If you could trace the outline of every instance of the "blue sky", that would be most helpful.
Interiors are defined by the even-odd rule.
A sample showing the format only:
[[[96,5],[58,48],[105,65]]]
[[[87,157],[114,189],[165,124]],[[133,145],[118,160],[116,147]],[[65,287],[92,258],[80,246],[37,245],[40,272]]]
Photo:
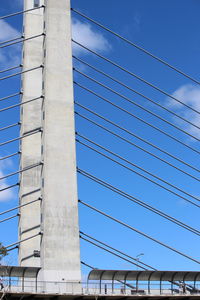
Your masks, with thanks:
[[[199,54],[200,48],[200,39],[198,31],[200,23],[198,14],[200,3],[196,0],[181,0],[171,1],[146,0],[106,1],[72,0],[72,7],[80,11],[141,46],[197,79],[200,66]],[[73,35],[76,40],[117,63],[178,98],[195,109],[200,111],[200,88],[185,78],[99,28],[73,13]],[[199,258],[199,237],[171,223],[78,174],[79,198],[86,202],[167,244],[197,259]],[[182,221],[199,230],[199,215],[198,208],[99,155],[77,143],[77,163],[78,167]],[[141,253],[145,253],[140,259],[156,268],[164,270],[199,270],[198,265],[99,215],[80,204],[80,230],[135,257]],[[199,182],[161,162],[145,153],[107,133],[77,116],[76,121],[76,130],[81,134],[96,142],[187,192],[199,198]],[[75,100],[96,112],[192,165],[199,168],[199,155],[125,113],[120,111],[75,85]],[[74,55],[107,73],[199,126],[199,116],[137,80],[93,55],[89,54],[76,46],[74,50]],[[192,147],[199,150],[199,142],[178,131],[172,127],[134,106],[75,72],[75,81],[103,96],[132,113],[167,132]],[[179,120],[168,113],[94,71],[74,60],[74,67],[108,86],[199,138],[199,131],[190,125]],[[120,260],[81,240],[81,256],[83,261],[95,267],[113,269],[129,269],[134,267],[124,261]],[[116,132],[125,138],[170,162],[194,176],[200,178],[197,172],[107,123],[76,106],[77,111]],[[0,23],[0,42],[20,35],[22,20],[20,16]],[[20,61],[20,47],[11,47],[5,51],[0,50],[0,69],[18,65]],[[1,224],[1,240],[6,245],[17,241],[17,219]],[[0,98],[20,90],[20,79],[17,77],[12,79],[1,81]],[[17,205],[17,189],[0,194],[1,211]],[[19,109],[1,113],[1,127],[17,122],[19,118]],[[20,10],[20,1],[3,0],[0,7],[1,15]],[[18,169],[18,157],[0,163],[0,174],[7,174]],[[18,127],[0,133],[2,142],[19,136]],[[1,157],[17,151],[19,143],[13,143],[0,148]],[[0,109],[18,102],[19,96],[11,100],[0,102]],[[9,185],[17,182],[17,176],[1,183],[5,185]],[[16,251],[8,256],[11,263],[16,263]],[[197,203],[195,199],[185,196]],[[85,274],[89,269],[83,268]]]

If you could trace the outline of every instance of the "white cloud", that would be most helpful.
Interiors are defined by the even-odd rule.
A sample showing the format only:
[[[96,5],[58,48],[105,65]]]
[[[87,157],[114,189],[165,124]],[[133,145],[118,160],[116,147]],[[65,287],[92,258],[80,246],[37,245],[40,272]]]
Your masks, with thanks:
[[[192,107],[196,110],[200,111],[200,87],[195,85],[189,84],[181,86],[171,95],[180,100],[184,103]],[[200,119],[199,114],[193,111],[182,105],[170,98],[167,99],[168,104],[170,107],[175,109],[177,113],[178,113],[186,119],[191,122],[200,127]],[[183,121],[178,123],[186,130],[200,139],[200,130],[189,124]]]
[[[0,63],[3,63],[4,65],[4,63],[7,59],[5,54],[4,54],[2,50],[0,52]]]
[[[105,37],[100,33],[96,31],[92,28],[90,24],[84,23],[76,19],[72,19],[72,35],[73,39],[94,51],[109,51],[111,48],[111,46]],[[3,49],[0,49],[0,69],[13,66],[19,64],[21,59],[21,49],[20,44],[16,44],[15,46],[7,47]],[[4,41],[16,38],[22,35],[21,33],[5,21],[0,19],[0,42],[4,42]],[[73,46],[73,52],[76,56],[77,54],[81,55],[85,55],[90,53],[74,43]]]
[[[80,20],[72,19],[72,36],[74,40],[95,51],[107,51],[111,49],[111,46],[107,40],[101,33],[94,31],[90,24],[85,23],[78,21]],[[88,52],[79,46],[77,44],[73,43],[73,52],[75,55],[79,54],[89,54],[89,52]]]
[[[6,189],[8,190],[5,190],[1,192],[0,193],[0,202],[6,202],[13,199],[14,195],[13,191],[10,189]],[[0,183],[0,189],[4,189],[4,188],[8,187],[8,183],[7,185],[4,181],[3,183]]]
[[[16,65],[20,63],[21,55],[21,50],[20,52],[21,46],[18,44],[15,45],[1,49],[0,50],[0,69],[6,68],[9,67]],[[2,42],[16,38],[21,36],[21,33],[19,32],[13,27],[5,21],[4,20],[0,20],[0,42]]]
[[[13,39],[20,36],[20,33],[18,31],[5,21],[4,20],[0,20],[0,40],[1,42],[11,39]]]
[[[184,85],[177,89],[173,94],[173,96],[179,99],[186,104],[192,106],[193,108],[200,109],[200,87],[195,85],[189,84],[185,85]],[[176,102],[174,102],[174,105],[178,106],[179,104]]]
[[[1,192],[0,193],[0,202],[5,202],[10,200],[13,199],[14,195],[13,190],[9,189],[6,190]],[[0,164],[0,177],[3,177],[5,175],[4,171],[13,165],[11,160],[7,160],[5,161],[1,161]],[[6,180],[0,180],[0,190],[5,188],[9,186],[9,185]]]

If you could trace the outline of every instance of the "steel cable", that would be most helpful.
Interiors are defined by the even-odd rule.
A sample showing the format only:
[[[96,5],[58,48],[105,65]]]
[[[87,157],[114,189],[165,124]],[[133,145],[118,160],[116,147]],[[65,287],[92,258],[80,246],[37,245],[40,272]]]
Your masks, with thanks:
[[[164,118],[153,112],[148,109],[147,109],[141,105],[133,101],[129,98],[121,94],[116,91],[105,85],[99,81],[98,81],[93,78],[92,78],[84,73],[74,68],[75,71],[83,76],[88,79],[94,82],[104,88],[110,91],[126,101],[137,107],[138,107],[148,113],[162,121],[173,127],[183,133],[189,136],[198,141],[200,141],[200,139],[186,131],[177,126]],[[200,127],[196,126],[199,130],[200,128]]]
[[[110,79],[115,82],[129,90],[142,97],[148,101],[159,107],[176,117],[183,121],[188,123],[196,128],[200,129],[200,127],[190,121],[179,115],[173,111],[164,106],[150,98],[141,93],[127,85],[113,77],[102,71],[93,66],[81,59],[76,57],[77,56],[73,56],[73,58],[74,58],[80,62],[94,70],[99,73]]]
[[[99,248],[117,257],[124,260],[125,261],[130,263],[138,267],[144,269],[142,270],[147,270],[147,269],[136,263],[135,263],[132,261],[126,258],[124,258],[120,255],[108,249],[107,249],[104,247],[95,243],[96,242],[91,241],[84,237],[80,235],[79,237],[83,240],[89,243],[94,245]]]
[[[21,152],[19,151],[17,152],[16,152],[12,154],[2,157],[0,157],[0,161],[3,160],[10,158],[17,155],[21,154]]]
[[[191,200],[183,196],[182,196],[176,192],[175,192],[164,186],[149,178],[144,175],[143,175],[132,169],[113,159],[99,151],[90,146],[85,144],[82,142],[78,140],[75,140],[79,143],[90,149],[103,156],[121,166],[136,174],[141,177],[162,188],[176,196],[177,196],[187,202],[199,208],[200,208],[200,205],[197,204]],[[192,196],[196,201],[200,201],[199,198]]]
[[[3,101],[16,96],[22,95],[22,92],[19,92],[14,94],[1,98],[0,97],[0,101]]]
[[[200,151],[181,141],[175,137],[150,123],[139,117],[135,115],[129,111],[125,109],[118,105],[117,105],[106,98],[89,89],[74,81],[75,84],[83,89],[99,98],[108,103],[114,107],[115,107],[127,114],[138,120],[152,128],[158,131],[168,137],[182,145],[195,152],[199,154],[200,154]]]
[[[7,44],[11,42],[23,39],[25,37],[22,35],[19,37],[18,37],[8,40],[1,42],[0,45]]]
[[[133,146],[154,157],[177,170],[190,177],[198,181],[200,180],[198,177],[194,176],[187,172],[181,169],[169,162],[156,155],[151,152],[150,152],[139,146],[127,139],[119,135],[105,127],[99,124],[88,118],[77,112],[75,112],[75,114],[86,120],[102,129],[116,137],[126,142],[132,146]],[[195,167],[191,166],[191,168],[195,170]],[[200,172],[199,171],[198,168],[196,171]],[[187,163],[186,164],[187,166]]]
[[[2,131],[18,126],[20,126],[22,124],[19,122],[15,123],[14,123],[10,125],[0,128],[0,131]]]
[[[139,166],[135,164],[121,156],[106,148],[79,134],[77,135],[88,141],[94,145],[109,153],[114,156],[131,165],[145,173],[146,173],[154,178],[155,178],[175,189],[188,196],[196,200],[196,201],[200,201],[200,199],[174,185],[167,181]],[[155,184],[173,194],[187,201],[188,201],[188,199],[173,191],[157,182],[138,172],[132,169],[121,163],[101,152],[77,139],[76,140],[77,142],[81,144],[95,152],[103,156],[121,166],[149,181]]]
[[[20,248],[17,246],[14,247],[6,250],[8,251],[6,252],[10,252],[10,251]]]
[[[82,264],[86,266],[91,269],[98,269],[96,268],[95,268],[86,263],[82,261],[81,260],[81,264]]]
[[[18,183],[8,186],[5,187],[1,189],[0,188],[0,192],[2,192],[6,190],[10,189],[14,187],[19,186],[19,183]]]
[[[3,180],[7,178],[11,177],[15,175],[20,174],[24,172],[34,168],[42,165],[42,162],[36,164],[34,164],[24,168],[24,169],[11,173],[1,177],[0,180]]]
[[[200,264],[200,261],[178,250],[177,249],[170,246],[164,243],[157,239],[156,239],[149,235],[129,225],[124,222],[120,221],[120,220],[115,218],[110,215],[107,214],[92,206],[86,203],[81,200],[79,200],[80,203],[89,208],[108,218],[121,225],[133,231],[158,244],[188,259],[198,264]]]
[[[130,131],[106,118],[99,114],[86,107],[75,101],[75,104],[80,107],[87,111],[103,120],[112,125],[118,128],[136,138],[149,145],[163,153],[176,160],[189,167],[198,172],[200,172],[200,169],[197,168],[191,165],[177,157],[164,150],[148,141],[136,135]],[[76,111],[75,110],[75,114],[104,130],[129,143],[134,146],[147,153],[164,162],[175,168],[180,171],[193,178],[199,180],[199,179],[181,169],[166,161],[152,153],[126,139],[123,137],[115,133],[102,125],[99,124]]]
[[[12,78],[13,77],[24,74],[25,73],[30,72],[36,70],[40,68],[43,68],[43,65],[39,65],[41,66],[36,67],[26,70],[20,71],[22,72],[18,72],[14,74],[13,74],[3,77],[0,78],[0,82],[1,81]]]
[[[31,239],[39,235],[42,235],[42,233],[40,232],[34,235],[19,241],[6,246],[3,248],[7,248],[6,249],[14,246],[19,244],[23,242]]]
[[[132,202],[133,202],[162,217],[169,221],[170,221],[181,227],[198,235],[200,234],[199,230],[196,229],[190,226],[171,216],[167,214],[160,210],[156,209],[156,208],[125,192],[102,180],[87,172],[80,169],[78,169],[78,173],[101,185],[112,191],[129,200]]]
[[[37,35],[29,37],[30,38],[25,38],[22,40],[14,42],[1,46],[0,45],[0,49],[6,48],[6,47],[21,43],[22,43],[29,40],[43,36],[45,36],[45,33],[44,33]]]
[[[41,8],[45,8],[45,5],[43,5],[29,9],[25,10],[10,14],[3,16],[0,17],[0,21],[1,20],[11,17],[23,14],[27,12],[33,11]]]
[[[33,131],[29,133],[27,133],[24,135],[17,138],[12,139],[8,141],[4,142],[0,144],[0,147],[13,142],[18,141],[22,139],[28,137],[26,136],[30,136],[37,133],[41,132],[42,130],[43,129],[40,128],[36,129]]]
[[[4,73],[15,69],[22,68],[22,65],[18,65],[18,66],[8,68],[8,69],[1,70],[0,73]]]
[[[76,41],[72,39],[72,43],[73,42],[83,48],[99,57],[104,60],[118,68],[132,76],[136,78],[142,82],[150,86],[160,92],[166,96],[170,97],[170,98],[186,107],[191,110],[199,114],[200,114],[200,111],[199,111],[192,107],[188,105],[182,101],[169,94],[163,90],[154,85],[149,82],[145,80],[141,77],[138,76],[132,72],[124,68],[116,63],[105,57],[92,50],[87,47],[84,46]]]
[[[117,249],[97,239],[96,239],[93,237],[89,235],[84,233],[85,232],[80,231],[80,235],[81,234],[96,242],[101,244],[109,248],[110,249],[115,251],[119,253],[120,254],[124,255],[124,256],[137,262],[143,265],[148,268],[150,268],[154,270],[156,270],[156,269],[149,265],[144,263],[141,261],[139,261],[135,258],[121,251],[120,251]]]
[[[194,78],[182,71],[172,65],[160,58],[156,56],[140,46],[125,38],[117,33],[96,21],[92,19],[75,9],[71,8],[71,10],[86,19],[98,26],[112,34],[119,38],[130,45],[134,47],[158,61],[168,67],[172,69],[178,73],[189,79],[195,83],[198,84],[200,84],[200,82]]]
[[[23,207],[29,205],[38,201],[41,201],[42,199],[40,196],[38,199],[34,200],[31,201],[21,205],[15,207],[5,211],[1,212],[0,211],[0,216],[8,213],[15,210]]]
[[[2,220],[0,220],[0,223],[2,223],[12,219],[19,216],[19,214],[17,214],[6,218]]]
[[[39,99],[43,99],[45,97],[43,96],[39,96],[41,97],[37,97],[27,101],[16,104],[2,109],[0,109],[0,113],[5,111],[11,109],[22,106],[23,105]]]

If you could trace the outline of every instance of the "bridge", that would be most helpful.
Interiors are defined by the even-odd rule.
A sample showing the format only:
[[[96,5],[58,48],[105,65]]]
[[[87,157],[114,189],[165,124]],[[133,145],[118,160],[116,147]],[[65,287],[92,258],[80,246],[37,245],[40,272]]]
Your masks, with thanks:
[[[0,43],[0,56],[5,58],[0,71],[0,83],[2,88],[0,92],[1,136],[0,151],[0,199],[2,208],[0,214],[2,254],[10,254],[2,259],[0,267],[1,299],[105,299],[176,299],[192,299],[200,297],[200,278],[198,252],[200,231],[197,225],[199,204],[199,116],[200,112],[197,103],[200,83],[195,76],[190,75],[134,42],[105,24],[103,16],[101,22],[83,10],[71,7],[70,0],[24,0],[23,8],[0,16],[0,24],[5,31]]]

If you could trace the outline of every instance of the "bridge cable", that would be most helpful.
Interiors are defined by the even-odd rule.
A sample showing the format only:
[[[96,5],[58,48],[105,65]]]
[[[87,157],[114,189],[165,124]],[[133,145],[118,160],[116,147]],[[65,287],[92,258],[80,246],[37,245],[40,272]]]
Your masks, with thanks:
[[[0,223],[2,223],[10,220],[19,216],[20,215],[18,212],[18,214],[8,217],[4,219],[0,220]]]
[[[120,110],[145,124],[154,129],[158,131],[168,137],[182,145],[199,154],[200,154],[200,151],[199,151],[196,149],[181,141],[175,137],[150,123],[139,117],[135,115],[129,111],[116,104],[112,102],[106,98],[89,89],[74,81],[75,84],[88,92],[94,95],[100,99],[108,103],[114,107],[118,108]]]
[[[137,258],[135,258],[115,248],[110,246],[110,245],[107,244],[89,235],[84,233],[85,232],[80,231],[80,234],[85,236],[94,241],[105,246],[110,249],[116,251],[114,252],[119,252],[117,253],[121,254],[129,259],[130,259],[142,264],[144,266],[152,269],[156,271],[158,269],[156,269],[149,265],[142,262],[143,261],[138,261]],[[124,259],[123,257],[122,259]]]
[[[81,264],[82,264],[86,266],[91,269],[98,269],[96,268],[95,268],[86,263],[82,261],[81,260]]]
[[[41,201],[42,199],[40,196],[39,198],[26,203],[15,207],[5,211],[1,212],[0,211],[0,216],[8,213],[15,210],[23,207],[29,205],[38,201]]]
[[[196,200],[196,201],[200,201],[200,199],[174,185],[167,181],[139,166],[135,164],[121,156],[98,144],[83,136],[79,134],[77,135],[88,141],[94,145],[107,152],[116,157],[129,164],[153,177],[170,186],[175,189],[192,198]],[[88,148],[93,151],[110,160],[132,172],[153,183],[173,194],[185,200],[186,201],[188,201],[188,199],[175,192],[155,181],[136,171],[132,169],[112,158],[92,147],[88,145],[77,139],[76,140],[77,142]]]
[[[22,36],[18,37],[8,40],[5,41],[5,40],[1,42],[0,41],[0,45],[1,45],[7,44],[14,41],[21,40],[24,38],[24,35],[20,35]]]
[[[37,133],[42,132],[42,129],[40,128],[39,128],[35,129],[36,130],[29,132],[31,133],[26,133],[26,134],[17,138],[12,139],[7,141],[0,144],[0,147],[16,141],[18,141],[22,139],[28,137],[26,136],[30,136]]]
[[[11,109],[22,106],[23,105],[39,99],[44,99],[44,98],[43,94],[42,96],[34,98],[30,100],[23,102],[22,102],[18,104],[13,105],[2,109],[0,109],[0,113],[5,111]]]
[[[115,218],[110,215],[107,214],[92,206],[86,203],[81,200],[79,200],[80,203],[89,208],[108,218],[121,225],[141,235],[162,246],[192,261],[198,264],[200,264],[200,261],[178,250],[177,249],[170,246],[166,244],[139,230],[123,222],[118,219]]]
[[[37,188],[37,189],[31,191],[23,194],[21,197],[22,198],[26,197],[38,192],[41,192],[41,188]]]
[[[97,247],[98,247],[103,250],[120,258],[121,259],[126,261],[132,264],[136,265],[136,264],[120,255],[116,255],[114,252],[110,251],[103,247],[87,239],[80,236],[80,238]],[[90,236],[86,234],[82,233],[82,234],[87,236],[91,239],[98,242],[100,244],[104,245],[110,249],[122,254],[125,256],[134,260],[138,260],[134,258],[112,247],[107,244],[104,243],[98,240],[97,240]],[[152,270],[157,271],[154,267],[147,265],[141,261],[138,261],[138,263],[139,263],[145,266],[145,265],[151,268]],[[175,284],[175,285],[180,287],[180,283],[173,281],[168,281],[171,283]],[[82,263],[92,269],[96,269],[97,268],[92,268],[91,266],[86,264],[84,262]],[[146,268],[144,268],[146,267],[138,266],[144,270],[150,270]],[[131,284],[126,283],[126,286],[133,287],[129,285]],[[124,283],[125,282],[119,281],[120,283]]]
[[[43,163],[41,162],[39,163],[37,163],[29,166],[17,171],[6,175],[0,178],[0,180],[3,180],[7,178],[11,177],[15,175],[20,174],[24,172],[39,166],[43,165]]]
[[[192,81],[197,84],[200,84],[200,82],[194,78],[180,70],[162,59],[156,56],[150,52],[138,45],[129,40],[115,32],[111,30],[105,26],[96,21],[92,19],[75,9],[71,8],[71,10],[79,15],[93,23],[98,26],[112,34],[119,38],[130,45],[134,47],[158,61],[168,67]]]
[[[0,101],[3,101],[16,96],[21,95],[22,95],[22,92],[19,92],[14,94],[1,98],[0,97]]]
[[[163,90],[152,84],[141,77],[137,76],[137,75],[121,66],[109,59],[101,55],[85,46],[76,41],[72,39],[72,43],[73,42],[83,48],[99,57],[104,60],[118,68],[125,72],[141,81],[146,84],[157,90],[166,96],[170,97],[170,98],[186,107],[191,110],[199,114],[200,114],[200,111],[199,111],[192,107],[188,105],[182,101],[169,94]]]
[[[14,74],[9,75],[4,77],[1,77],[0,80],[1,81],[12,78],[13,77],[24,74],[25,73],[30,72],[36,70],[40,68],[43,68],[43,65],[39,65],[41,66],[36,67],[26,70],[21,71]]]
[[[134,265],[138,267],[144,269],[142,270],[147,270],[147,269],[132,261],[126,258],[125,258],[118,254],[108,249],[107,249],[104,247],[95,243],[96,242],[91,241],[84,237],[80,235],[80,238],[85,241],[96,246],[97,247],[115,256],[121,259]]]
[[[33,11],[41,8],[45,8],[45,5],[43,5],[29,9],[21,11],[7,15],[3,16],[0,17],[0,21],[1,20],[11,17],[23,14],[27,12]]]
[[[200,172],[200,169],[197,168],[177,157],[164,150],[148,141],[130,131],[116,123],[115,123],[99,114],[88,108],[75,101],[75,104],[80,107],[94,115],[100,118],[110,124],[120,129],[134,137],[149,145],[163,153],[176,160],[189,167],[198,172]],[[123,137],[112,131],[102,125],[98,123],[97,123],[89,118],[76,111],[75,110],[75,114],[86,120],[91,123],[123,140],[140,149],[153,156],[170,165],[175,168],[177,167],[175,166],[173,165],[152,153],[137,145]],[[183,170],[178,168],[177,169],[180,171],[192,177],[193,177],[193,176],[189,174]],[[194,177],[194,178],[195,179],[200,180],[198,179]]]
[[[163,162],[177,170],[185,174],[198,181],[199,181],[199,178],[196,177],[177,167],[169,162],[141,147],[127,139],[110,130],[102,125],[101,125],[81,114],[76,111],[75,110],[75,114],[93,124],[115,136],[135,147],[145,152]],[[156,146],[155,147],[155,148],[166,154],[180,162],[193,169],[198,172],[200,172],[200,170],[189,164],[176,157],[165,151]],[[120,126],[119,127],[116,123],[116,128],[117,127],[134,136],[136,137],[138,136],[136,136],[127,130]],[[110,124],[115,125],[113,122],[108,120],[103,117],[101,118],[107,120]],[[153,147],[155,146],[147,141],[146,142],[146,143],[151,145]],[[77,105],[83,108],[82,105],[79,104],[75,102]],[[100,117],[101,116],[95,113],[94,114]],[[141,140],[145,142],[145,140],[141,139]],[[88,109],[88,111],[93,112]]]
[[[20,248],[17,246],[14,247],[9,249],[7,249],[7,252]]]
[[[15,69],[22,68],[23,66],[21,63],[20,65],[13,67],[11,67],[7,69],[1,70],[0,73],[4,73]]]
[[[164,118],[153,112],[148,109],[147,109],[143,106],[133,101],[129,98],[121,94],[107,86],[102,83],[101,82],[94,79],[82,72],[74,68],[75,71],[83,76],[88,79],[94,82],[104,88],[110,91],[126,101],[137,107],[138,107],[142,110],[143,110],[148,113],[155,117],[171,126],[185,134],[189,136],[198,141],[200,141],[200,139],[198,138],[186,131],[177,126]],[[195,125],[199,130],[200,128],[200,127],[199,127]]]
[[[18,123],[14,123],[1,128],[0,127],[0,131],[3,131],[14,127],[22,125],[21,124],[21,122],[16,122]]]
[[[45,33],[43,33],[38,35],[37,35],[22,39],[22,40],[14,42],[1,46],[0,45],[0,49],[6,48],[6,47],[14,45],[25,42],[26,41],[36,38],[43,36],[45,36]]]
[[[183,228],[199,236],[200,234],[199,230],[196,229],[190,226],[171,216],[156,208],[125,192],[98,178],[82,170],[78,169],[78,173],[79,173],[84,176],[103,186],[119,195],[129,200],[134,203],[139,205],[156,214],[164,218],[169,221],[170,221]]]
[[[142,97],[148,101],[159,107],[163,109],[174,116],[175,116],[180,119],[197,128],[200,129],[200,127],[188,120],[181,116],[164,106],[150,98],[141,93],[120,81],[106,73],[100,70],[86,62],[81,59],[80,59],[75,56],[71,56],[83,64],[89,67],[99,73],[110,79],[115,82],[129,90]]]
[[[3,160],[10,158],[17,155],[21,154],[21,152],[19,151],[17,152],[16,152],[12,154],[8,155],[4,157],[0,157],[0,161]]]
[[[19,245],[21,243],[31,239],[39,235],[42,235],[42,233],[40,232],[34,235],[19,241],[9,245],[8,245],[3,248],[7,248],[5,249],[12,247],[16,245]]]
[[[19,183],[18,183],[8,186],[5,187],[1,189],[0,188],[0,192],[2,192],[6,190],[10,189],[14,187],[19,186]]]

